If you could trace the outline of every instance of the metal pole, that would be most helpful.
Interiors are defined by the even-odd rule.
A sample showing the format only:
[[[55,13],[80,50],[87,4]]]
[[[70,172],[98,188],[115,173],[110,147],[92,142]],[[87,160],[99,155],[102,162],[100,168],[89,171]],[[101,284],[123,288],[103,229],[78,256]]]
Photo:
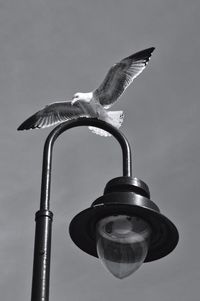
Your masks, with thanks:
[[[51,243],[52,221],[53,215],[51,211],[45,210],[43,211],[41,210],[36,213],[35,219],[36,223],[35,236],[34,259],[33,267],[32,290],[32,294],[31,301],[49,301],[49,285],[50,267],[50,263]]]
[[[51,242],[51,238],[53,213],[50,210],[50,194],[51,176],[52,154],[54,142],[58,137],[61,134],[65,131],[71,128],[81,126],[93,126],[105,130],[115,137],[121,146],[123,158],[123,176],[131,177],[132,173],[131,150],[128,142],[124,135],[117,129],[111,125],[98,119],[84,118],[77,119],[68,121],[59,125],[52,130],[48,136],[44,145],[42,174],[41,191],[40,210],[36,214],[35,220],[36,222],[34,256],[32,286],[32,294],[31,301],[49,301],[49,290],[50,268]]]

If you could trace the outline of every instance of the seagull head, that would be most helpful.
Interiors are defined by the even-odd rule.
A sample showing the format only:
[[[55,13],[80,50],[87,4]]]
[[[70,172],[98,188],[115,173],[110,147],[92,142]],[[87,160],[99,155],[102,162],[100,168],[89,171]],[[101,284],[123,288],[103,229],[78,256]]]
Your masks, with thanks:
[[[78,101],[81,101],[90,102],[90,101],[92,98],[92,92],[87,93],[83,93],[80,92],[76,93],[75,93],[72,100],[72,105]]]

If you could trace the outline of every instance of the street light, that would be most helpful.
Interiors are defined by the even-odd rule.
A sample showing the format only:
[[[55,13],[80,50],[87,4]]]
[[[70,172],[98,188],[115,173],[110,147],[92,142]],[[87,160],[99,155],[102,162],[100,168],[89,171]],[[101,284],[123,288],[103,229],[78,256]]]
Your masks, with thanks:
[[[84,210],[74,217],[70,224],[69,230],[71,238],[77,246],[85,252],[93,256],[100,258],[105,266],[112,274],[118,278],[124,278],[131,274],[139,268],[143,262],[147,262],[155,260],[165,256],[171,252],[176,246],[178,242],[178,231],[171,221],[161,214],[159,209],[155,203],[150,200],[150,193],[147,185],[142,181],[136,178],[132,178],[131,149],[127,140],[123,134],[111,125],[97,119],[85,118],[78,118],[61,124],[52,130],[45,142],[43,157],[40,210],[36,214],[36,223],[32,288],[32,301],[49,301],[49,293],[50,260],[51,246],[51,237],[53,213],[50,210],[50,195],[52,152],[54,143],[60,134],[71,128],[81,126],[92,126],[100,128],[107,131],[115,137],[120,144],[122,149],[123,161],[123,176],[115,178],[108,182],[104,191],[104,195],[98,198],[89,208]]]

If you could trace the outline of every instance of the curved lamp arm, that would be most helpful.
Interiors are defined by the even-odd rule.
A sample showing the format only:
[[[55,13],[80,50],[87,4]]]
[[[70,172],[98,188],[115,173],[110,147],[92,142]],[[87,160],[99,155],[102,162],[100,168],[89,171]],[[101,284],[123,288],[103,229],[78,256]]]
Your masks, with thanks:
[[[131,149],[129,143],[123,134],[117,129],[111,125],[103,121],[97,119],[87,118],[81,118],[69,121],[61,124],[55,128],[51,131],[47,138],[44,146],[43,159],[42,176],[41,191],[41,195],[40,210],[49,210],[50,193],[51,177],[51,169],[52,157],[53,145],[56,140],[62,133],[71,128],[81,126],[92,126],[97,127],[106,131],[110,133],[118,141],[121,146],[123,158],[123,176],[131,177],[132,175]]]
[[[36,224],[35,235],[34,258],[33,267],[32,290],[32,294],[31,301],[49,301],[49,288],[50,266],[51,240],[52,227],[53,213],[49,210],[50,196],[51,174],[52,153],[54,143],[60,134],[71,128],[81,126],[92,126],[97,127],[106,131],[113,135],[121,145],[123,157],[123,176],[131,177],[132,170],[131,161],[131,150],[128,142],[122,133],[108,123],[96,119],[84,118],[81,118],[69,121],[61,124],[53,129],[48,136],[44,146],[43,159],[42,176],[41,191],[40,210],[36,214],[35,218]]]

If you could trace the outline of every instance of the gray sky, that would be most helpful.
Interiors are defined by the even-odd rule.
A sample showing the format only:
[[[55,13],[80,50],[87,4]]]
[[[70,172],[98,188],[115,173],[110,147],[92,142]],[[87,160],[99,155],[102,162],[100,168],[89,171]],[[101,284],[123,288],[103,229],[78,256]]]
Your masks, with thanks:
[[[109,67],[124,57],[147,47],[155,46],[156,49],[148,66],[129,88],[113,109],[125,111],[125,118],[122,130],[130,141],[134,155],[134,175],[142,179],[149,185],[152,197],[164,214],[176,224],[180,233],[180,241],[176,249],[168,256],[155,262],[144,264],[135,274],[121,281],[116,279],[105,270],[98,260],[80,251],[70,239],[68,232],[69,223],[75,214],[89,206],[91,202],[101,195],[105,185],[110,179],[121,175],[121,151],[114,139],[102,138],[90,133],[86,128],[74,129],[65,134],[57,142],[54,153],[51,201],[54,214],[50,300],[99,301],[103,300],[144,301],[199,300],[200,263],[199,259],[200,241],[199,228],[200,224],[199,213],[200,208],[199,191],[199,125],[199,94],[199,45],[199,20],[200,2],[196,0],[145,0],[103,0],[99,1],[87,0],[34,0],[0,0],[0,89],[1,93],[0,126],[1,143],[0,164],[0,199],[1,203],[0,220],[0,294],[3,301],[21,301],[30,299],[34,232],[34,215],[39,203],[43,143],[50,129],[18,133],[16,129],[22,121],[47,104],[56,100],[70,99],[76,91],[87,92],[96,88],[103,79]]]

